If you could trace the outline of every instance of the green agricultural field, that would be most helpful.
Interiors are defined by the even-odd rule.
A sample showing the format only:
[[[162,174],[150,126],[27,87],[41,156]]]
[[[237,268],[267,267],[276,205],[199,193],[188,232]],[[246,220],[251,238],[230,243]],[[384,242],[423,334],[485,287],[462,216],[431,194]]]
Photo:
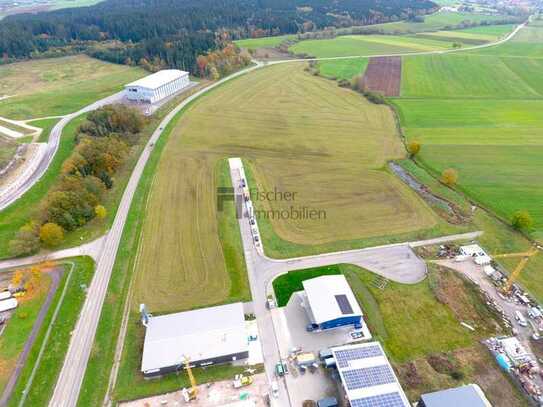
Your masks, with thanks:
[[[520,31],[512,40],[498,46],[470,51],[470,53],[481,55],[493,55],[519,57],[521,56],[539,58],[543,55],[543,25],[534,24],[532,23]]]
[[[527,42],[526,38],[538,37],[540,33],[533,33],[534,27],[528,27],[510,42],[489,49],[492,53],[481,50],[481,54],[463,54],[404,58],[402,89],[401,98],[394,100],[408,139],[419,139],[423,145],[420,160],[433,174],[439,174],[443,169],[451,167],[457,169],[460,175],[459,188],[506,220],[517,210],[528,210],[535,221],[534,237],[543,238],[543,214],[540,203],[543,198],[543,182],[541,178],[543,143],[541,136],[543,129],[543,79],[540,73],[543,68],[543,59],[526,57],[510,57],[510,49],[518,44],[523,44],[528,56],[543,44]],[[537,27],[543,34],[543,27]]]
[[[504,24],[500,25],[490,25],[480,26],[458,30],[453,31],[458,34],[460,33],[477,34],[475,35],[489,36],[496,37],[494,38],[502,37],[511,32],[516,26],[512,24]]]
[[[451,44],[445,43],[442,41],[430,39],[402,36],[380,35],[344,35],[332,39],[312,40],[305,40],[297,43],[288,49],[295,54],[307,54],[315,57],[358,56],[356,55],[366,56],[388,54],[395,54],[441,50],[451,48]]]
[[[423,23],[419,23],[404,21],[380,24],[369,26],[370,28],[379,29],[386,33],[402,34],[403,33],[414,33],[428,31],[435,31],[444,29],[448,29],[447,27],[455,26],[465,21],[478,22],[485,21],[489,22],[501,20],[505,17],[501,16],[475,13],[451,12],[448,11],[444,12],[439,12],[425,17],[425,21]]]
[[[338,87],[332,82],[307,74],[301,64],[281,64],[257,71],[225,85],[199,100],[186,112],[168,142],[158,167],[146,213],[134,303],[146,302],[152,311],[183,309],[221,302],[228,299],[231,285],[218,232],[215,189],[218,185],[215,175],[218,162],[223,158],[239,156],[245,159],[256,179],[254,186],[264,190],[278,189],[297,193],[295,202],[269,202],[272,211],[303,206],[326,211],[326,219],[278,219],[271,221],[278,236],[285,241],[311,248],[315,245],[338,242],[346,248],[355,239],[413,232],[433,227],[437,222],[436,216],[420,199],[383,168],[387,159],[403,157],[404,153],[391,113],[387,107],[370,104],[358,94]],[[195,291],[191,287],[204,284],[210,289]],[[176,286],[175,296],[171,294],[172,283]]]
[[[461,43],[467,46],[480,45],[497,40],[500,36],[496,35],[479,33],[475,33],[457,30],[458,31],[442,31],[418,33],[413,36],[415,38],[423,38],[441,41],[449,43]]]
[[[353,76],[365,73],[368,62],[368,58],[356,58],[352,59],[319,61],[318,64],[319,71],[321,76],[333,79],[342,79],[351,80]]]
[[[250,49],[267,48],[273,48],[279,45],[286,40],[291,40],[296,38],[296,35],[280,35],[282,36],[277,36],[258,38],[252,38],[234,41],[235,44],[242,48]]]
[[[458,98],[462,97],[477,98],[539,98],[543,93],[543,78],[535,73],[543,69],[543,60],[510,58],[504,58],[496,56],[483,57],[462,53],[446,55],[430,55],[406,57],[403,60],[401,97],[434,98]]]
[[[4,65],[0,66],[0,95],[8,95],[13,96],[0,101],[0,115],[8,118],[25,120],[33,118],[66,114],[71,113],[97,100],[121,90],[123,85],[146,75],[143,69],[103,62],[83,55],[69,57],[37,60]]]

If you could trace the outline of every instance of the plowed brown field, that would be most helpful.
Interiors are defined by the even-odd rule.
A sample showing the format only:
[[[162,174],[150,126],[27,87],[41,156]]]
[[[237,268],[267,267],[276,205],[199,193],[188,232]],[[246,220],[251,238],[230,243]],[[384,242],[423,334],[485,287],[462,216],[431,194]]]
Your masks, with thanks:
[[[402,64],[401,57],[376,57],[374,58],[370,58],[363,80],[364,88],[370,91],[382,93],[385,96],[400,96],[401,74],[401,66]]]

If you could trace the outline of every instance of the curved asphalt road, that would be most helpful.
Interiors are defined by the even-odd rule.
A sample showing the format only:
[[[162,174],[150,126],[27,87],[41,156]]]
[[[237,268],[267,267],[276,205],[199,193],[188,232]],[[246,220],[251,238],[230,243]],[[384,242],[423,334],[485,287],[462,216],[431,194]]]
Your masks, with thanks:
[[[71,339],[69,348],[49,406],[56,407],[67,407],[76,405],[93,343],[100,315],[121,237],[132,199],[146,164],[151,153],[151,147],[160,137],[165,127],[181,109],[194,100],[210,90],[232,79],[262,67],[262,62],[256,65],[238,72],[215,83],[189,97],[167,115],[153,134],[149,142],[149,147],[143,151],[132,173],[128,184],[125,190],[112,227],[107,236],[102,253],[99,259],[94,277],[88,291],[87,297]],[[493,44],[485,44],[485,47],[497,45],[510,40],[526,23],[520,25],[507,37]],[[407,54],[416,55],[439,54],[452,52],[456,50]],[[322,59],[342,59],[364,57],[362,56],[325,58]],[[292,62],[297,62],[301,60],[289,60],[285,61],[275,61],[269,64]],[[470,49],[479,48],[484,46],[470,47]]]
[[[58,149],[62,132],[65,126],[75,117],[103,106],[114,102],[120,98],[122,94],[118,93],[93,103],[76,112],[64,116],[53,128],[50,133],[45,153],[36,167],[33,172],[23,174],[23,178],[18,179],[5,189],[0,197],[0,211],[6,208],[18,199],[27,191],[41,178],[48,168],[52,161]]]

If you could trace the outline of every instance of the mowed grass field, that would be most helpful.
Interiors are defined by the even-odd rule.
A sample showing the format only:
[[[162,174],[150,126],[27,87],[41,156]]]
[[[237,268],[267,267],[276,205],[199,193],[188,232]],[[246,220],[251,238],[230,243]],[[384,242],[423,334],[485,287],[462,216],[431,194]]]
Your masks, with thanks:
[[[291,34],[293,35],[284,35],[268,37],[256,38],[252,38],[234,41],[234,43],[240,47],[248,49],[268,48],[272,48],[280,45],[283,41],[295,39],[297,35]]]
[[[69,114],[97,100],[112,94],[122,89],[123,85],[147,75],[142,69],[100,61],[83,55],[73,56],[22,62],[0,66],[0,95],[8,95],[12,97],[0,101],[0,115],[8,118],[25,120],[33,118]]]
[[[332,79],[342,79],[351,80],[356,75],[363,74],[365,71],[369,61],[369,58],[354,58],[356,59],[334,60],[319,61],[318,64],[319,71],[321,76]]]
[[[380,29],[387,33],[393,33],[397,34],[406,33],[415,33],[419,32],[440,30],[450,26],[455,26],[465,21],[477,22],[486,21],[491,22],[503,19],[503,16],[477,13],[470,13],[445,11],[435,13],[425,17],[424,23],[419,23],[404,21],[380,24],[370,26],[371,28]]]
[[[271,221],[276,234],[285,241],[311,247],[318,243],[347,242],[353,239],[416,231],[434,226],[437,221],[431,210],[404,185],[384,169],[386,160],[404,156],[404,150],[396,131],[393,116],[387,107],[370,104],[358,94],[338,87],[333,82],[305,73],[301,64],[283,64],[265,68],[228,83],[199,100],[184,114],[164,150],[150,196],[144,228],[144,236],[137,270],[139,277],[135,293],[136,303],[145,302],[152,311],[168,308],[186,308],[227,301],[231,287],[219,236],[216,197],[216,179],[217,163],[226,157],[242,157],[248,163],[257,181],[253,186],[270,192],[275,188],[281,191],[296,193],[296,201],[276,201],[264,203],[270,208],[280,210],[294,206],[326,211],[326,219],[276,219]]]
[[[404,65],[401,98],[395,100],[403,126],[409,139],[421,140],[423,146],[420,159],[432,172],[439,174],[443,169],[451,167],[459,170],[459,188],[505,219],[509,219],[516,210],[528,210],[535,221],[534,237],[543,238],[543,136],[543,76],[543,59],[528,56],[543,45],[543,35],[540,43],[533,40],[543,34],[543,27],[528,27],[520,32],[511,42],[484,50],[479,54],[436,55],[404,58]],[[511,51],[518,43],[524,55],[511,56]]]
[[[402,36],[380,35],[344,35],[331,39],[305,40],[297,43],[289,48],[290,51],[296,54],[302,53],[321,58],[329,57],[348,56],[365,56],[419,52],[438,50],[451,48],[451,44],[442,41],[431,39]]]

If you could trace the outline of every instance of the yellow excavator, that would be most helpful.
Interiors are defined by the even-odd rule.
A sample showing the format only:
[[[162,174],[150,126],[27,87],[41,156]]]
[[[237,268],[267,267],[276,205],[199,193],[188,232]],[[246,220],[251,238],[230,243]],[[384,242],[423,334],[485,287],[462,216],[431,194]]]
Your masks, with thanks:
[[[521,259],[507,280],[503,288],[503,293],[510,294],[512,286],[522,271],[525,267],[531,257],[535,255],[539,252],[540,246],[534,245],[529,251],[525,252],[516,253],[500,254],[492,256],[495,258],[512,258],[521,257]]]
[[[192,369],[190,365],[190,359],[185,356],[184,359],[184,366],[190,381],[191,387],[182,389],[182,394],[185,400],[185,402],[189,402],[196,399],[198,391],[196,381],[193,374]]]

